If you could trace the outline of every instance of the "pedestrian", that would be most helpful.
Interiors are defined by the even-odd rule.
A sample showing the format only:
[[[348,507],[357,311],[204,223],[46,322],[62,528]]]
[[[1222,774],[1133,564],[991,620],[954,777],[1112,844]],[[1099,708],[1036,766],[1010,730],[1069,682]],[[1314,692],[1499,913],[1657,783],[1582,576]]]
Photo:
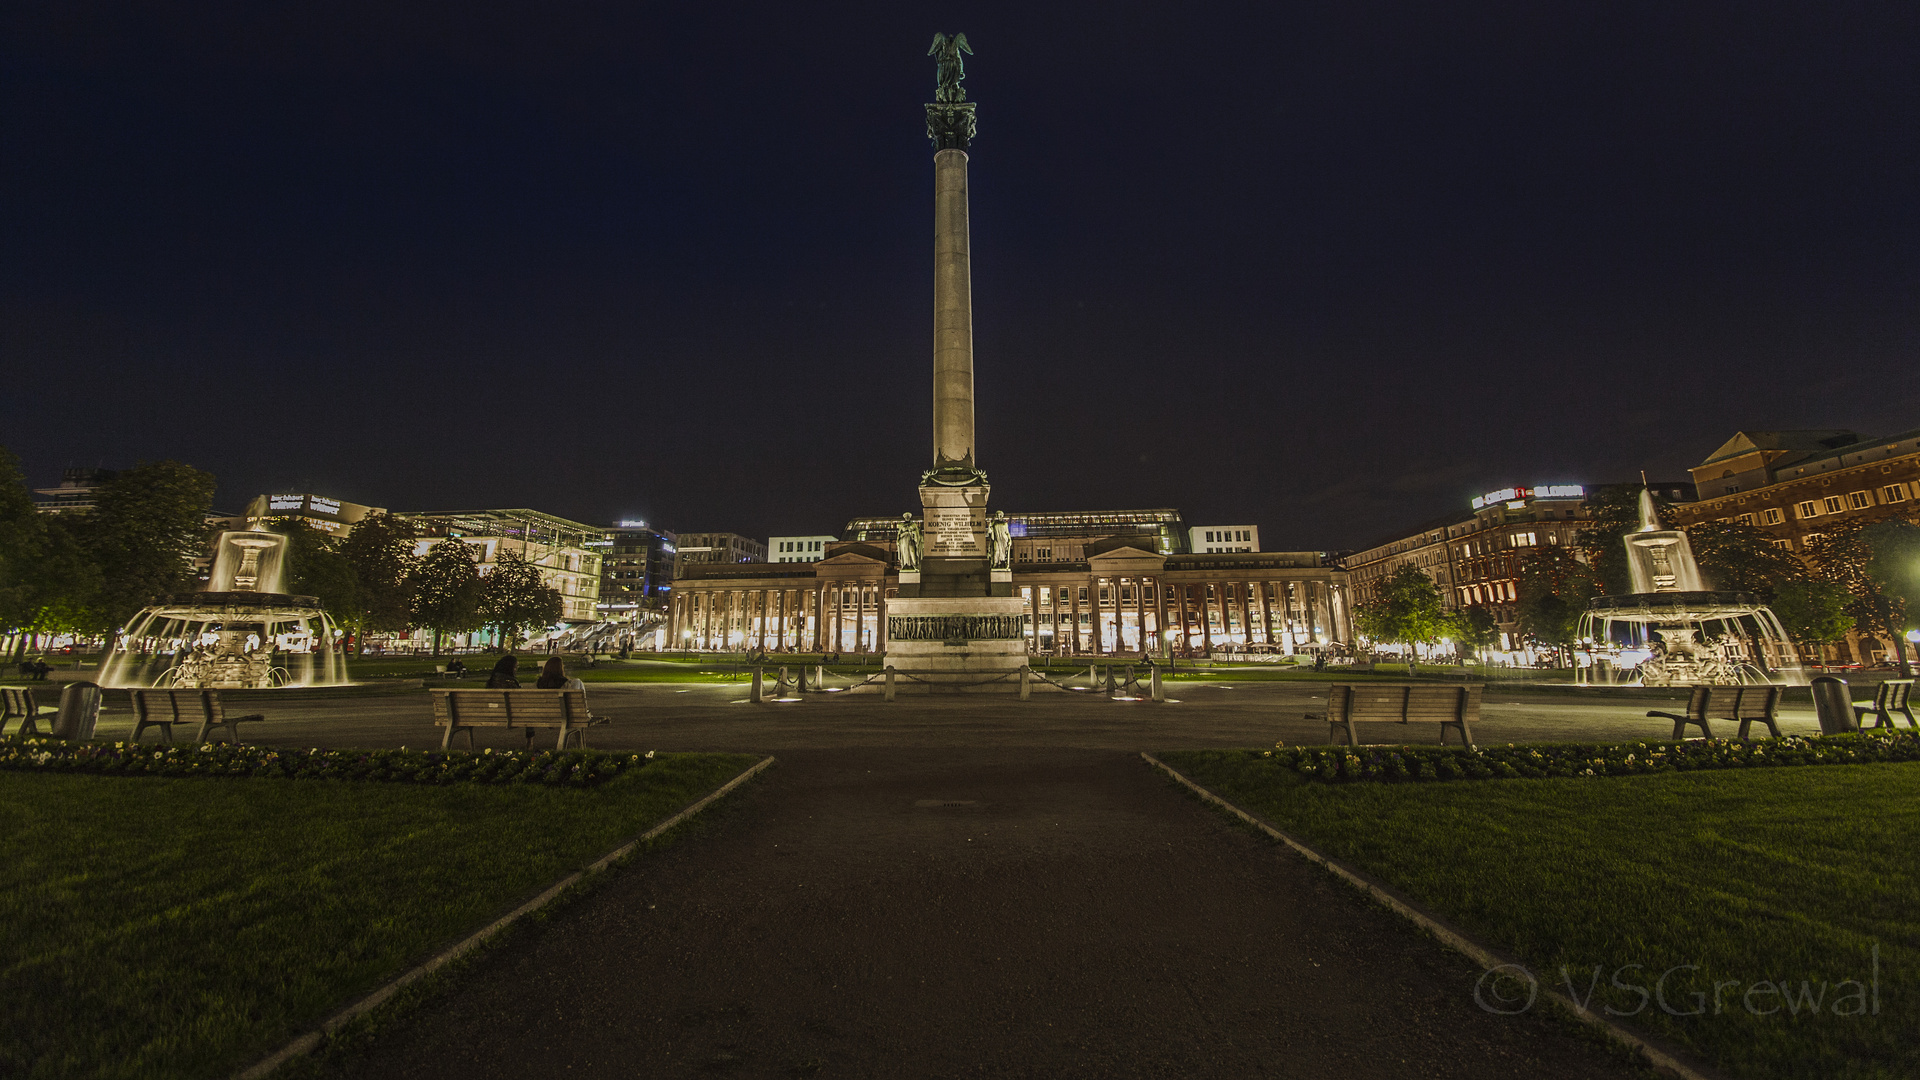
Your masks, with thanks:
[[[557,656],[551,658],[545,663],[542,673],[535,683],[536,688],[552,690],[585,690],[584,682],[577,677],[570,677],[566,674],[562,659]]]
[[[508,653],[497,660],[489,675],[485,689],[519,689],[520,685],[516,676],[518,661],[515,655]]]
[[[467,673],[467,668],[462,660],[455,658],[446,666],[446,674],[451,677],[459,679],[463,679]]]

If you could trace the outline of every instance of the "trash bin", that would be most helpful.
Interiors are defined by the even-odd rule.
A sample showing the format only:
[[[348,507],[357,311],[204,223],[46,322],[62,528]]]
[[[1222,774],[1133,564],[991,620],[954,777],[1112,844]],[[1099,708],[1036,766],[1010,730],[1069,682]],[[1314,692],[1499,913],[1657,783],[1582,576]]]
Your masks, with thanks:
[[[76,680],[67,684],[61,694],[57,712],[53,720],[51,733],[54,737],[72,741],[84,741],[92,738],[101,706],[103,693],[102,688],[94,683]]]
[[[1821,676],[1812,680],[1810,688],[1822,734],[1836,734],[1858,730],[1849,688],[1844,680],[1829,676]]]

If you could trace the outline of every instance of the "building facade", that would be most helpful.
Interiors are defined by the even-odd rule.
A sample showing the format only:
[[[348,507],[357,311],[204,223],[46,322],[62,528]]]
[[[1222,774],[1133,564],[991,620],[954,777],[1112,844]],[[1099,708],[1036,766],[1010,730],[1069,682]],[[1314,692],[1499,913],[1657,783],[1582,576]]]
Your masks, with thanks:
[[[1190,550],[1196,553],[1247,553],[1260,551],[1258,526],[1248,525],[1230,526],[1198,526],[1190,530]]]
[[[769,538],[766,545],[766,561],[778,563],[817,562],[824,558],[827,546],[838,541],[837,537],[825,535],[810,536],[778,536]]]
[[[420,534],[415,553],[423,555],[435,544],[446,539],[459,539],[477,550],[482,573],[489,573],[503,551],[515,551],[538,569],[543,583],[559,591],[563,602],[562,621],[575,623],[596,621],[600,589],[605,529],[527,509],[506,509],[459,512],[407,512],[394,515],[411,523]]]
[[[1189,554],[1177,511],[1155,510],[1020,515],[1013,551],[1013,593],[1021,598],[1028,650],[1035,655],[1114,655],[1197,656],[1219,651],[1300,654],[1343,651],[1351,642],[1347,573],[1316,552]],[[899,590],[893,537],[898,518],[864,518],[848,523],[849,540],[825,545],[825,559],[810,564],[682,564],[671,604],[667,640],[675,649],[867,653],[886,652],[888,602]]]
[[[1871,438],[1849,431],[1757,431],[1737,433],[1692,471],[1701,494],[1699,501],[1673,509],[1671,524],[1679,527],[1714,520],[1754,525],[1768,531],[1780,545],[1802,556],[1834,525],[1868,516],[1899,516],[1920,522],[1920,428],[1884,438]]]
[[[663,606],[672,589],[677,552],[675,535],[638,521],[623,521],[604,531],[600,539],[587,541],[586,546],[599,552],[601,561],[600,585],[597,608],[602,618],[626,618],[644,610],[654,610]]]
[[[706,532],[694,533],[678,532],[676,564],[766,562],[768,551],[763,543],[736,533],[724,532]]]
[[[34,500],[35,509],[44,513],[86,512],[93,509],[97,490],[116,478],[117,471],[100,468],[68,468],[63,470],[61,483],[54,488],[34,489],[34,494],[43,497]]]

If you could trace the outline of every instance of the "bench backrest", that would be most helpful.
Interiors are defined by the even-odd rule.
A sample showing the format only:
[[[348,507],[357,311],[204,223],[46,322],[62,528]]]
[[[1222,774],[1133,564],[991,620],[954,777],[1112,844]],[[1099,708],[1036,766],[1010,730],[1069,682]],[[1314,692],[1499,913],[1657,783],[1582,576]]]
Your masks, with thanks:
[[[133,689],[130,694],[137,721],[145,722],[195,722],[208,721],[217,725],[224,722],[223,706],[217,690],[197,689]]]
[[[0,717],[33,716],[37,710],[33,690],[20,688],[0,688]]]
[[[1406,722],[1430,722],[1478,719],[1484,687],[1477,685],[1375,684],[1333,684],[1328,689],[1328,719],[1333,722],[1352,720]]]
[[[1713,687],[1705,684],[1696,684],[1691,687],[1690,694],[1685,713],[1688,719],[1697,720],[1705,720],[1712,703]]]
[[[1882,681],[1876,692],[1875,707],[1880,710],[1898,710],[1906,708],[1914,681],[1910,679]]]
[[[436,688],[431,690],[436,723],[466,726],[584,726],[590,722],[584,691],[528,689],[506,690]]]

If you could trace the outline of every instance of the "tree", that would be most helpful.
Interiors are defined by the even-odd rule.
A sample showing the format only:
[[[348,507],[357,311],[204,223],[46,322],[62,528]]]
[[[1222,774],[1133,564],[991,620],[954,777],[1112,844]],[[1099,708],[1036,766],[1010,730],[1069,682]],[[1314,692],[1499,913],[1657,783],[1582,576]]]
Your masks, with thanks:
[[[1522,633],[1541,644],[1557,647],[1569,646],[1576,638],[1581,617],[1600,585],[1598,574],[1566,548],[1551,546],[1531,552],[1522,562],[1517,590],[1517,621]]]
[[[364,607],[362,591],[354,564],[341,551],[343,542],[297,519],[277,524],[275,529],[287,537],[287,549],[283,576],[288,592],[317,598],[337,625],[350,625]]]
[[[503,550],[498,556],[493,570],[485,576],[480,605],[480,616],[485,624],[498,627],[505,647],[512,649],[526,628],[535,625],[549,625],[559,620],[564,611],[563,597],[560,591],[543,583],[538,569],[517,552]]]
[[[1770,602],[1780,587],[1789,582],[1804,580],[1808,575],[1806,566],[1788,551],[1773,543],[1770,534],[1756,526],[1708,520],[1685,530],[1696,561],[1712,589],[1751,593],[1763,602]]]
[[[1382,582],[1379,599],[1358,608],[1356,618],[1360,631],[1377,641],[1403,643],[1409,647],[1409,674],[1415,674],[1415,653],[1419,645],[1432,645],[1455,628],[1455,619],[1445,608],[1438,588],[1430,577],[1418,567],[1409,564],[1401,566]]]
[[[1812,546],[1812,560],[1822,578],[1844,588],[1852,598],[1849,610],[1860,626],[1888,639],[1904,675],[1912,673],[1904,642],[1910,605],[1920,606],[1920,527],[1900,518],[1884,517],[1878,520],[1862,518],[1840,523],[1828,531]]]
[[[1467,652],[1475,654],[1498,643],[1500,635],[1497,618],[1491,609],[1484,605],[1477,604],[1455,613],[1454,638],[1464,646]]]
[[[10,629],[24,628],[31,620],[34,603],[34,570],[44,542],[44,520],[33,505],[15,456],[4,448],[0,448],[0,625]]]
[[[213,475],[174,461],[158,461],[121,471],[97,492],[94,510],[74,522],[75,530],[100,569],[99,610],[108,626],[118,628],[140,610],[164,596],[187,590],[194,583],[193,560],[206,552],[211,533],[206,516],[216,487]]]
[[[1770,606],[1789,636],[1797,642],[1816,647],[1841,640],[1857,621],[1849,611],[1852,598],[1845,588],[1832,582],[1814,579],[1803,579],[1782,584],[1775,593]]]
[[[463,541],[449,538],[436,543],[408,576],[413,596],[413,623],[433,631],[433,654],[438,656],[444,634],[468,632],[484,626],[480,613],[483,586],[474,549]]]
[[[369,516],[358,523],[339,545],[339,553],[353,569],[357,591],[355,609],[340,620],[353,632],[358,649],[366,632],[398,633],[413,627],[413,572],[419,560],[415,557],[416,532],[408,521],[384,514]]]

